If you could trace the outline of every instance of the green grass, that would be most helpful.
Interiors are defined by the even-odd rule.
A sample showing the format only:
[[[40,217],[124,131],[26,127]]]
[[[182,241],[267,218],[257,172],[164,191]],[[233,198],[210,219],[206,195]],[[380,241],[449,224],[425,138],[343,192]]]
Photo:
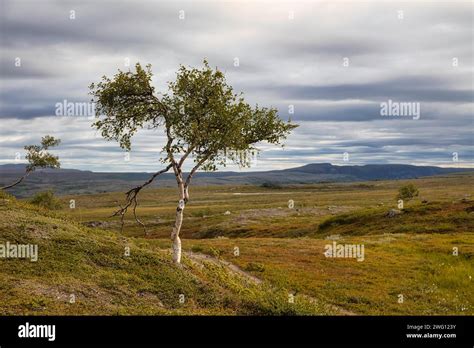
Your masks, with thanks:
[[[39,258],[37,262],[21,259],[0,259],[0,292],[1,296],[0,315],[130,315],[134,314],[147,315],[284,315],[325,314],[335,312],[320,303],[315,303],[299,297],[294,304],[289,304],[287,299],[288,293],[284,288],[275,288],[266,283],[254,284],[245,278],[229,271],[228,267],[210,262],[196,263],[184,256],[182,267],[172,263],[168,247],[163,248],[138,238],[126,238],[109,231],[87,228],[70,220],[62,214],[52,212],[18,201],[4,194],[0,201],[0,243],[38,244]],[[181,293],[185,296],[185,303],[179,303]],[[125,247],[130,248],[130,256],[125,256]],[[72,294],[75,298],[75,303],[70,303]]]
[[[118,219],[108,217],[123,199],[123,192],[61,197],[64,210],[53,212],[20,202],[0,200],[0,241],[37,242],[40,246],[41,260],[35,264],[21,260],[1,260],[0,277],[0,314],[183,314],[252,314],[263,315],[300,314],[425,315],[474,315],[474,204],[471,199],[474,175],[464,174],[410,180],[420,189],[420,197],[406,203],[401,213],[391,218],[385,215],[391,209],[397,209],[397,189],[407,181],[378,181],[365,183],[321,184],[273,188],[250,186],[194,187],[191,191],[191,201],[186,207],[182,233],[184,250],[221,261],[198,262],[186,255],[182,268],[171,263],[169,238],[175,212],[177,192],[171,188],[145,190],[140,197],[139,218],[149,226],[147,237],[129,214],[122,233]],[[334,241],[343,244],[364,244],[365,260],[325,258],[325,245]],[[262,280],[261,285],[232,272],[226,261]],[[67,299],[72,292],[78,297],[75,305],[69,304]],[[184,293],[187,300],[184,306],[178,302],[179,293]],[[131,247],[131,257],[123,257],[125,245]],[[296,303],[288,303],[288,294],[296,294]],[[76,209],[68,209],[70,199],[75,200]],[[287,207],[290,199],[295,203],[294,210]],[[404,296],[404,303],[398,303],[399,294]],[[458,248],[459,256],[453,255],[453,248]],[[239,248],[239,256],[234,255],[235,246]],[[91,223],[101,228],[88,228]]]
[[[447,234],[400,234],[340,237],[336,243],[365,244],[365,260],[359,263],[354,259],[337,259],[327,258],[323,255],[325,244],[331,244],[332,240],[309,238],[288,239],[262,238],[199,240],[190,240],[185,243],[187,248],[200,248],[202,252],[212,254],[211,248],[221,250],[220,257],[275,285],[290,289],[290,291],[320,298],[324,301],[351,312],[364,315],[474,315],[474,235],[461,233],[454,236]],[[236,257],[233,252],[235,246],[239,247],[240,255]],[[398,303],[398,294],[404,295],[404,303]],[[453,255],[453,247],[457,247],[459,251],[458,257]]]
[[[400,181],[379,181],[363,183],[345,183],[302,185],[290,186],[276,189],[253,186],[205,186],[191,187],[190,201],[186,207],[183,228],[181,234],[184,238],[215,238],[221,236],[235,238],[262,237],[293,238],[316,234],[320,223],[333,216],[368,209],[374,209],[384,213],[391,208],[397,208],[397,200],[398,188],[408,182],[414,183],[420,189],[420,196],[407,204],[408,209],[424,200],[430,205],[436,202],[445,203],[460,200],[473,189],[474,183],[474,175],[465,174]],[[106,193],[102,194],[62,197],[64,210],[75,220],[85,223],[101,222],[104,228],[119,232],[121,228],[119,219],[110,217],[124,198],[124,193]],[[144,190],[139,196],[138,216],[148,227],[150,238],[168,238],[175,214],[177,199],[177,190],[173,188]],[[134,220],[132,214],[127,214],[125,221],[124,235],[132,237],[144,237],[144,231]],[[68,209],[71,198],[75,200],[75,209]],[[288,209],[288,200],[294,200],[294,209]],[[226,211],[230,211],[230,215],[225,215]]]
[[[468,233],[474,231],[474,215],[472,211],[474,207],[474,201],[464,199],[459,201],[451,202],[442,202],[416,203],[406,206],[399,214],[392,217],[387,217],[387,210],[378,208],[367,209],[339,215],[327,219],[320,224],[316,234],[321,235],[339,234],[344,235],[364,235],[386,233]]]

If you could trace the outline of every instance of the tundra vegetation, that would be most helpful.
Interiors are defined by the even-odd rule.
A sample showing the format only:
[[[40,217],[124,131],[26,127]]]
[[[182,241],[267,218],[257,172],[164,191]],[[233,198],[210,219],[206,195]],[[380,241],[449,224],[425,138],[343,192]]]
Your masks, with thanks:
[[[397,197],[397,199],[406,200],[410,200],[418,196],[419,195],[419,191],[417,187],[412,183],[408,183],[408,184],[402,186],[399,190]]]
[[[61,201],[57,198],[55,196],[53,191],[51,190],[46,190],[48,191],[39,192],[33,196],[31,200],[30,201],[31,204],[43,207],[47,209],[54,210],[60,209],[61,207]]]
[[[131,213],[125,217],[125,229],[121,231],[121,222],[110,216],[123,193],[113,192],[89,195],[61,196],[62,210],[50,210],[13,197],[0,190],[0,243],[38,244],[38,261],[16,260],[0,260],[0,314],[56,315],[61,314],[118,315],[294,315],[354,314],[365,315],[474,315],[474,202],[471,197],[474,178],[472,172],[411,180],[423,193],[423,199],[415,198],[407,203],[398,215],[388,218],[385,213],[396,205],[393,198],[405,181],[381,181],[361,183],[332,183],[284,186],[276,189],[249,185],[239,186],[195,186],[182,229],[183,251],[181,267],[177,267],[170,256],[169,227],[175,217],[176,188],[145,188],[141,194],[140,216],[151,230],[146,237]],[[347,258],[328,258],[324,256],[325,245],[338,243],[365,245],[365,257],[363,262]],[[295,202],[292,210],[287,206],[290,199]],[[70,199],[75,199],[75,209],[69,206]],[[182,294],[185,303],[178,302]],[[400,293],[405,301],[399,303]]]

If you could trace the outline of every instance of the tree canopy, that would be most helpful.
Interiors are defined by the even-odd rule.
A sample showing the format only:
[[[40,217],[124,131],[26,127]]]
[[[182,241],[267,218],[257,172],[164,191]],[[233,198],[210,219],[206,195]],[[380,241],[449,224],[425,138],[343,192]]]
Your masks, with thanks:
[[[143,68],[138,62],[135,67],[135,72],[127,72],[119,71],[112,80],[104,76],[100,82],[90,86],[98,115],[104,115],[93,124],[106,139],[118,141],[121,147],[127,150],[131,150],[131,138],[141,128],[158,128],[162,126],[166,133],[168,141],[163,148],[164,157],[161,162],[168,163],[180,155],[193,158],[195,163],[207,170],[216,170],[219,165],[225,166],[227,158],[243,167],[248,166],[250,155],[257,151],[256,144],[263,141],[279,145],[296,125],[290,121],[284,122],[278,117],[277,109],[256,106],[252,107],[245,101],[242,94],[234,93],[233,88],[227,84],[224,74],[217,69],[210,68],[209,63],[205,61],[202,69],[181,66],[174,81],[168,83],[169,90],[159,99],[152,84],[152,73],[150,64]]]
[[[14,183],[0,188],[1,189],[7,189],[17,185],[23,181],[29,174],[33,172],[38,168],[60,168],[60,164],[58,156],[56,156],[48,152],[47,150],[60,144],[60,139],[57,139],[52,136],[47,135],[42,138],[40,145],[28,145],[24,147],[27,152],[25,157],[28,163],[25,169],[25,174]]]

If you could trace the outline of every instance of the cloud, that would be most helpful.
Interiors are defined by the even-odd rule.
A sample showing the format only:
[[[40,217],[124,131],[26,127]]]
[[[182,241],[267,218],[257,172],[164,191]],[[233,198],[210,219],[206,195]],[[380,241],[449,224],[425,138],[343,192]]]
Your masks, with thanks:
[[[88,85],[104,75],[112,75],[119,69],[127,70],[126,62],[152,63],[155,75],[153,81],[159,91],[163,91],[167,81],[172,80],[179,64],[197,66],[205,59],[225,72],[229,83],[238,91],[243,91],[248,102],[277,107],[282,118],[290,117],[301,125],[289,137],[285,151],[264,144],[257,170],[291,166],[320,161],[340,163],[342,152],[348,151],[357,163],[399,163],[449,165],[450,153],[459,152],[462,163],[467,166],[472,162],[473,90],[472,8],[469,3],[415,2],[338,2],[194,1],[162,2],[121,0],[112,2],[43,0],[41,4],[28,0],[1,0],[0,11],[1,46],[0,63],[0,161],[7,164],[25,144],[37,142],[44,134],[51,133],[62,138],[64,143],[58,150],[67,166],[85,169],[118,171],[153,170],[163,139],[161,134],[143,131],[135,139],[132,161],[124,163],[122,150],[114,143],[103,140],[90,126],[90,120],[54,117],[55,104],[64,100],[82,102],[89,100]],[[380,103],[389,99],[401,102],[420,102],[421,120],[380,117]],[[296,111],[290,115],[290,104]]]
[[[282,98],[296,100],[359,100],[380,101],[390,99],[396,99],[404,101],[413,101],[422,102],[426,101],[435,102],[450,102],[459,103],[472,102],[473,98],[472,90],[468,89],[456,89],[447,85],[449,81],[436,78],[432,76],[407,76],[403,77],[370,83],[345,84],[341,84],[318,86],[311,85],[273,86],[272,90],[281,94]]]

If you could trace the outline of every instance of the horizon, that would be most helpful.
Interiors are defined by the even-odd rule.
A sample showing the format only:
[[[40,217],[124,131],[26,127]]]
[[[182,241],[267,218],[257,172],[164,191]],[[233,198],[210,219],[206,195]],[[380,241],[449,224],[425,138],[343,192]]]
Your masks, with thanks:
[[[432,167],[444,169],[470,169],[474,170],[474,166],[468,166],[464,167],[458,166],[447,166],[423,165],[412,164],[396,163],[386,163],[382,164],[378,163],[356,164],[334,164],[327,162],[315,162],[313,163],[309,163],[294,167],[290,167],[281,169],[253,170],[250,168],[246,168],[242,170],[229,170],[225,167],[220,168],[216,171],[208,171],[198,170],[198,173],[230,173],[228,172],[237,173],[248,173],[265,172],[296,169],[310,165],[318,165],[329,164],[330,166],[345,167],[353,167],[376,166],[380,166],[399,165],[404,166],[427,167]],[[88,171],[94,173],[141,173],[152,174],[161,168],[158,168],[154,171],[97,171],[85,169],[65,167],[55,169],[49,168],[40,168],[35,171],[45,171],[50,172],[58,170],[69,170]],[[12,165],[19,166],[26,165],[26,163],[5,163],[0,165],[0,167]],[[170,171],[166,174],[172,174]],[[183,172],[187,174],[187,171]]]

